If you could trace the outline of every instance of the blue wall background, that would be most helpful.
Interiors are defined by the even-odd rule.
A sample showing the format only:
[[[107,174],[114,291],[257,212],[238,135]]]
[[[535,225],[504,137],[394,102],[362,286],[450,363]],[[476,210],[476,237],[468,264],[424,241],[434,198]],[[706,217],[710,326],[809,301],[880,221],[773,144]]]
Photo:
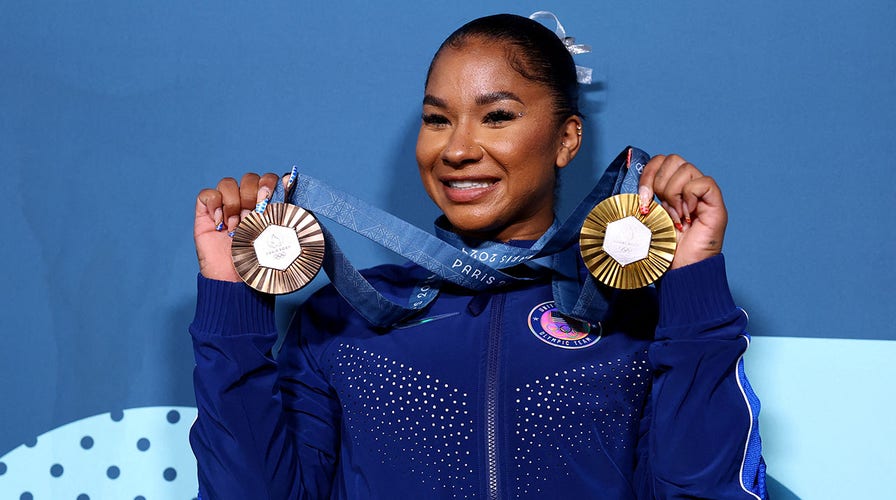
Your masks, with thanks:
[[[4,283],[0,325],[0,498],[39,498],[193,498],[196,474],[184,439],[195,411],[191,383],[192,355],[187,328],[194,308],[196,263],[190,234],[195,193],[225,175],[240,176],[245,170],[282,171],[297,162],[306,171],[428,229],[436,213],[417,184],[413,152],[424,74],[433,51],[447,34],[469,19],[502,10],[523,14],[546,8],[557,12],[570,34],[595,49],[579,59],[602,82],[585,93],[587,149],[564,174],[564,209],[570,209],[613,156],[629,143],[655,153],[676,151],[716,177],[724,189],[732,216],[725,248],[736,298],[749,311],[754,339],[747,366],[763,404],[762,431],[776,498],[890,498],[889,476],[896,461],[896,407],[887,375],[896,351],[896,331],[889,320],[894,308],[893,158],[896,154],[896,4],[884,0],[789,3],[764,0],[742,4],[704,1],[550,2],[390,3],[388,8],[367,2],[13,2],[0,0],[0,195],[6,213],[0,258]],[[394,259],[386,250],[336,229],[337,237],[360,267]],[[280,302],[297,303],[301,293]]]

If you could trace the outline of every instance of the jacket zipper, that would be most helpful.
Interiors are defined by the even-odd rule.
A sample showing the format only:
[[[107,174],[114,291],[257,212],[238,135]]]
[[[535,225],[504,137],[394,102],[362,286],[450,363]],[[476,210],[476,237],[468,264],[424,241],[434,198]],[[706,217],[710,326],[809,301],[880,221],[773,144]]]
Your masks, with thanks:
[[[501,333],[501,320],[503,313],[505,298],[504,294],[500,293],[493,297],[487,353],[486,408],[485,417],[488,484],[488,500],[498,500],[499,493],[498,428],[498,394],[499,372],[499,360]]]

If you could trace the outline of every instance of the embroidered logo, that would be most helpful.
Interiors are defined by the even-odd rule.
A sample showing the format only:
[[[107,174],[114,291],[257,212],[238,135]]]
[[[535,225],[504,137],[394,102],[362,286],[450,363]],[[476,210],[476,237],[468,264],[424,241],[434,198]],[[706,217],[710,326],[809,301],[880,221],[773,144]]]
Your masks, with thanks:
[[[601,332],[599,324],[594,327],[588,323],[564,316],[557,309],[553,300],[538,305],[529,312],[529,327],[533,334],[544,342],[552,346],[568,349],[579,349],[591,346],[600,340]]]

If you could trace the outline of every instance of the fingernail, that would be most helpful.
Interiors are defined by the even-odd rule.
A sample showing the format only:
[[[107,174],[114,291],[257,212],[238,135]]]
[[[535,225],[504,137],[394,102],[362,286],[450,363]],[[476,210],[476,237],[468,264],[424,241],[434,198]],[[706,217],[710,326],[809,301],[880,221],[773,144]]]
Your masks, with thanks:
[[[259,191],[257,197],[257,203],[255,208],[255,212],[263,213],[269,203],[271,194],[271,190],[266,187],[262,187]]]
[[[223,211],[221,208],[217,208],[214,214],[216,226],[215,224],[215,231],[220,231],[224,229],[223,218]]]
[[[689,215],[685,215],[685,223],[689,224],[690,225],[692,221],[690,216]]]
[[[675,221],[674,226],[679,232],[682,232],[683,230],[683,226],[680,222],[676,222]]]
[[[296,165],[294,165],[291,170],[289,178],[287,182],[286,189],[287,191],[291,188],[295,181],[297,176],[298,169]]]
[[[257,194],[257,202],[261,202],[269,198],[271,194],[271,189],[266,186],[262,186],[259,190]]]
[[[691,218],[689,212],[689,207],[688,207],[686,202],[682,202],[682,208],[684,212],[684,217],[685,223],[689,224],[690,226],[691,222]]]
[[[638,193],[641,213],[645,215],[649,212],[649,206],[652,199],[652,192],[650,188],[646,186],[640,186]]]
[[[235,231],[230,231],[226,234],[231,238],[233,238],[235,234]]]

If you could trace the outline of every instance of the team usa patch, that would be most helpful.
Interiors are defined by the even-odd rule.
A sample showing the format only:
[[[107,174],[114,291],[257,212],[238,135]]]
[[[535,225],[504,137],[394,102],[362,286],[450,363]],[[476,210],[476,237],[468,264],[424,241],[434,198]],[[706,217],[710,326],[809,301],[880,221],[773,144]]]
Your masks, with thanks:
[[[568,349],[579,349],[588,347],[598,342],[601,336],[601,329],[600,324],[593,326],[588,323],[564,316],[558,310],[553,301],[547,301],[536,306],[529,312],[529,327],[533,334],[541,340],[551,346]]]

